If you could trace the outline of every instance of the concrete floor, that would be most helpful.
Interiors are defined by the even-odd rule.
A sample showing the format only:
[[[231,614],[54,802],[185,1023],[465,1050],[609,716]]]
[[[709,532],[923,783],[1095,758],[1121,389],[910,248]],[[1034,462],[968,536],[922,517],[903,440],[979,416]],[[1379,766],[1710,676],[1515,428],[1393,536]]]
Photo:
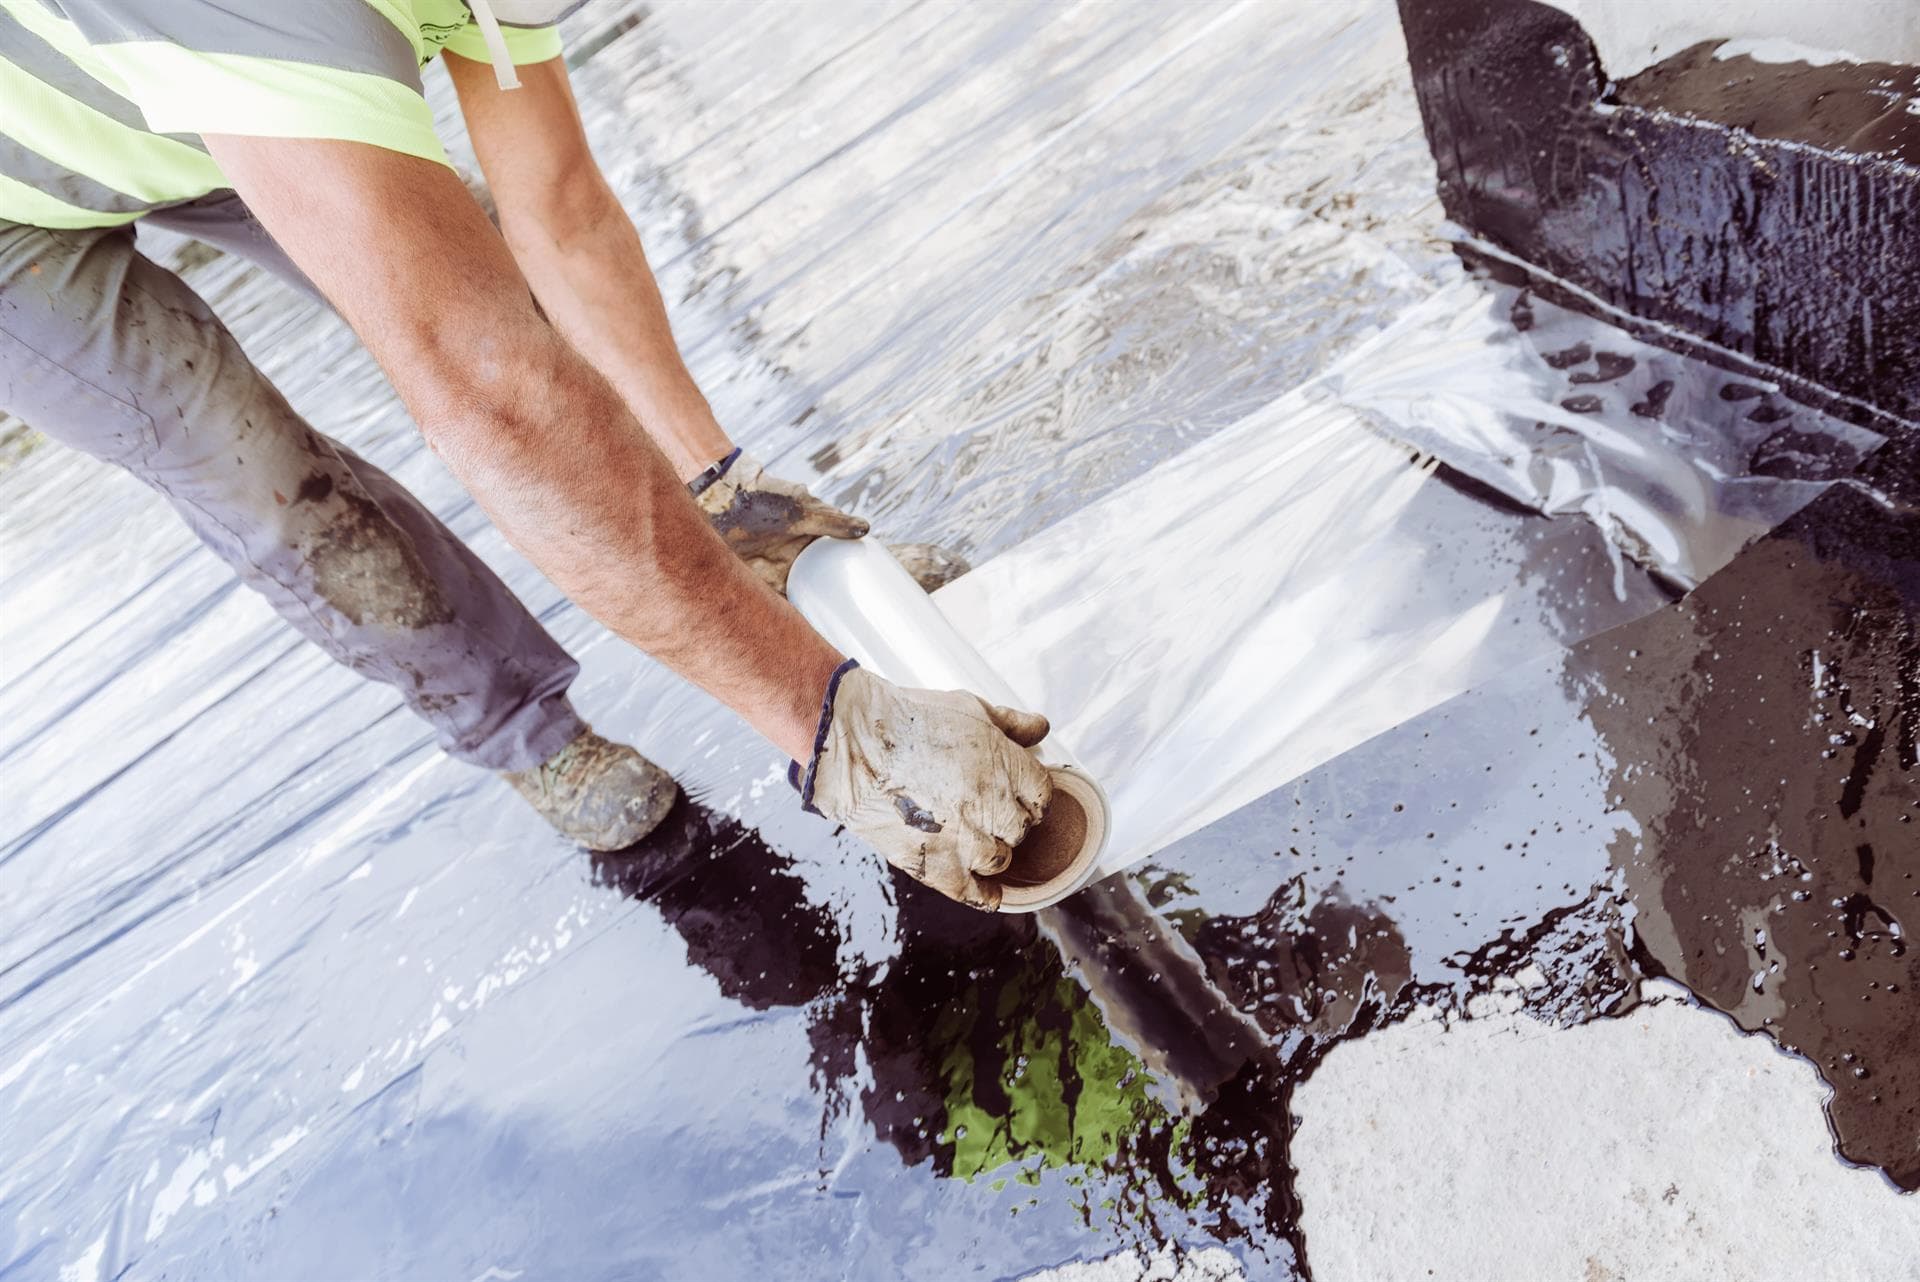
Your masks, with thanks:
[[[1489,998],[1465,1021],[1429,1015],[1339,1047],[1295,1098],[1303,1120],[1295,1148],[1317,1278],[1568,1279],[1596,1282],[1638,1278],[1911,1278],[1920,1263],[1920,1207],[1872,1171],[1838,1163],[1817,1105],[1825,1089],[1810,1067],[1665,986],[1627,1017],[1558,1029],[1519,1011],[1515,1002]]]

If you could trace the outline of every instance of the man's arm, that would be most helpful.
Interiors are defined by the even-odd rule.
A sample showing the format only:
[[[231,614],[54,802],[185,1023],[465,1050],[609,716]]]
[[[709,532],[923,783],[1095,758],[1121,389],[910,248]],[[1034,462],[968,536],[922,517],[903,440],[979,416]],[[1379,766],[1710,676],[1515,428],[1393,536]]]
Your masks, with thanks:
[[[619,391],[668,457],[682,480],[689,480],[734,448],[684,364],[673,337],[665,307],[635,228],[590,154],[562,59],[519,68],[520,89],[501,91],[489,66],[450,54],[444,55],[476,151],[498,211],[502,233],[546,314],[560,331]]]
[[[810,758],[824,691],[842,657],[732,553],[692,503],[682,479],[605,379],[541,318],[505,244],[451,170],[433,162],[360,143],[207,135],[213,158],[275,239],[333,303],[384,368],[426,438],[511,542],[573,600],[617,633],[732,707],[776,746],[802,762]]]

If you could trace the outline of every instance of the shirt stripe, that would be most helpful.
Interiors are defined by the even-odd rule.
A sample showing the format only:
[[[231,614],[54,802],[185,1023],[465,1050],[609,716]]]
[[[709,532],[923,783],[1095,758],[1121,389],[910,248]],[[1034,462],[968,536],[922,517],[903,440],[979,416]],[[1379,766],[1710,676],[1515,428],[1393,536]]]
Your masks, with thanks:
[[[323,66],[382,77],[420,91],[421,50],[389,16],[362,0],[269,0],[257,8],[272,18],[270,23],[260,21],[248,11],[255,5],[182,4],[180,0],[122,0],[111,7],[76,3],[69,9],[70,19],[95,50],[122,43],[175,45],[203,54],[225,54]]]
[[[4,175],[0,175],[0,221],[50,228],[81,228],[118,225],[133,221],[138,213],[107,214],[78,207]]]
[[[68,167],[48,159],[7,135],[0,133],[0,175],[28,185],[77,208],[111,214],[142,212],[152,207],[152,202],[122,193]]]
[[[131,98],[124,87],[95,58],[85,38],[72,23],[53,10],[41,0],[0,0],[0,7],[23,28],[36,36],[90,77],[101,81],[120,95]]]
[[[99,46],[97,52],[130,85],[150,124],[158,129],[195,130],[267,137],[316,138],[362,142],[446,164],[426,99],[410,87],[382,77],[311,64],[198,51],[167,43],[118,43]]]
[[[0,7],[0,58],[46,85],[125,125],[144,129],[145,122],[138,108],[132,101],[101,82],[41,35],[25,26],[6,7]]]
[[[74,25],[50,11],[40,0],[0,0],[0,61],[11,62],[44,83],[134,129],[147,129],[146,119],[116,74],[98,57]],[[176,141],[204,152],[204,144],[194,135],[164,134]],[[10,26],[17,31],[18,58],[10,49],[3,32]]]
[[[156,204],[203,194],[226,184],[211,158],[180,143],[123,124],[50,87],[8,63],[0,61],[0,101],[7,105],[0,127],[24,146],[122,193]]]

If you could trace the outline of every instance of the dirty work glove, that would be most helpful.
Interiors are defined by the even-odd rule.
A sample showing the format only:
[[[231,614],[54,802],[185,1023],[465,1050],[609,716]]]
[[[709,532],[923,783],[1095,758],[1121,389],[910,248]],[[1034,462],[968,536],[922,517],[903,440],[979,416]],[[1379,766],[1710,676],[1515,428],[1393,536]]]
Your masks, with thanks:
[[[845,513],[814,497],[803,487],[768,474],[759,460],[739,449],[688,484],[696,502],[731,548],[775,591],[784,594],[789,569],[800,552],[817,537],[856,539],[866,535],[869,525],[864,519]]]
[[[817,537],[857,539],[868,533],[868,522],[819,500],[802,486],[768,474],[756,458],[738,449],[689,482],[689,489],[714,528],[763,581],[783,596],[793,560]],[[932,544],[907,544],[889,549],[925,591],[931,591],[968,571],[967,561]]]
[[[1049,725],[1043,716],[993,705],[973,694],[900,688],[847,661],[829,684],[812,761],[796,781],[805,807],[849,829],[877,848],[889,863],[950,898],[990,912],[999,908],[1000,887],[980,879],[1005,871],[1015,847],[1051,802],[1053,784],[1046,770],[1028,749],[1045,737]]]

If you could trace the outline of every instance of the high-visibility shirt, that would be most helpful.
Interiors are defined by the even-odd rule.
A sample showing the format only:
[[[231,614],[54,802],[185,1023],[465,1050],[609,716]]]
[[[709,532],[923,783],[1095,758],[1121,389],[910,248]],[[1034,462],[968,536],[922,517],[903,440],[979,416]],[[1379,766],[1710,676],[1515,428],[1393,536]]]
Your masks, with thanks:
[[[90,227],[123,224],[156,207],[191,199],[228,186],[200,138],[205,133],[355,141],[446,163],[422,89],[420,70],[443,49],[486,63],[490,54],[465,0],[0,0],[0,220],[47,227]],[[511,61],[524,66],[560,55],[559,33],[550,28],[503,28]]]

